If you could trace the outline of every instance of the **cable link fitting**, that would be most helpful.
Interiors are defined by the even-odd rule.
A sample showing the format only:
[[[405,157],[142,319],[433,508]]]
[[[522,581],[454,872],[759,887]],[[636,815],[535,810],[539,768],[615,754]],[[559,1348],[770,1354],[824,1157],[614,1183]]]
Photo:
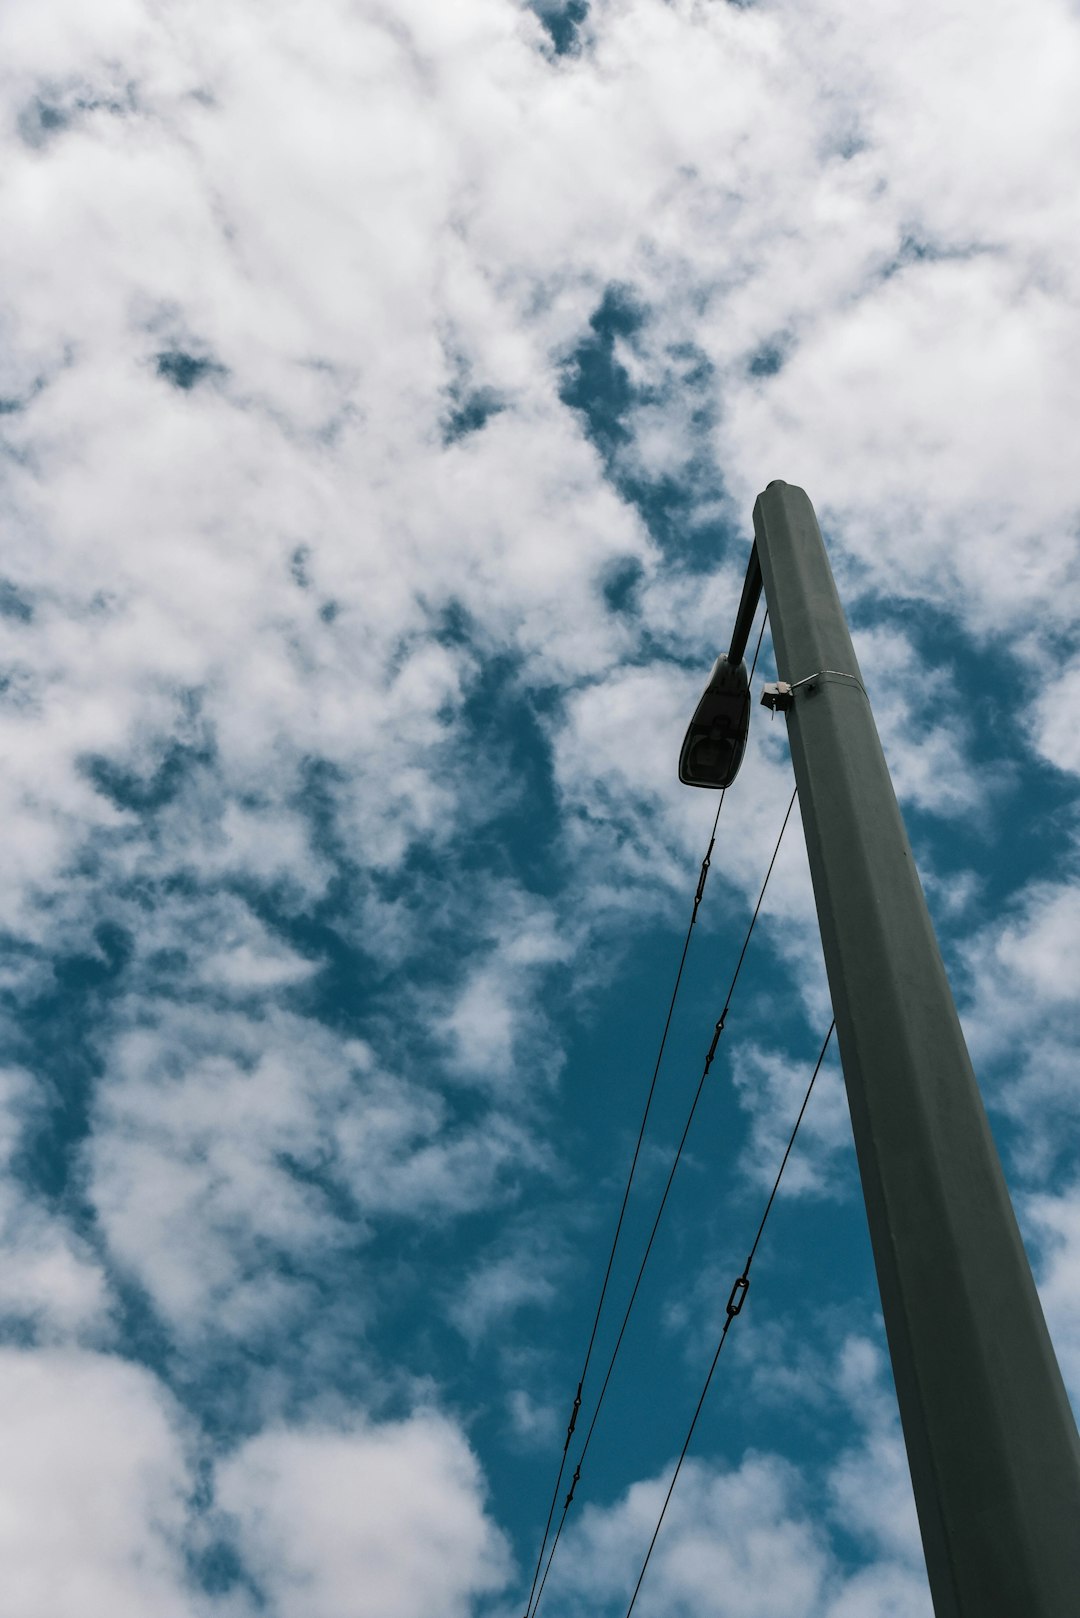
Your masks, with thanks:
[[[676,1465],[624,1617],[631,1617],[676,1485],[734,1317],[741,1312],[749,1287],[749,1273],[803,1118],[835,1028],[833,1022],[824,1041],[797,1117],[792,1130],[742,1274],[735,1281],[726,1306],[726,1318]]]
[[[744,1272],[735,1281],[726,1306],[726,1312],[729,1321],[741,1312],[749,1287],[749,1276]]]
[[[780,850],[780,846],[798,794],[793,791],[765,876],[728,990],[723,1010],[716,1024],[708,1054],[683,1130],[645,1249],[601,1387],[589,1424],[588,1429],[563,1507],[564,1520],[575,1497],[576,1489],[581,1476],[583,1459],[590,1445],[600,1410],[646,1266],[679,1162],[692,1124],[697,1106],[703,1092],[707,1076],[718,1046],[720,1035],[724,1030],[732,998],[761,908],[765,893]],[[591,1334],[572,1412],[562,1459],[554,1485],[547,1521],[537,1558],[532,1587],[524,1618],[535,1618],[548,1578],[564,1524],[559,1524],[544,1568],[544,1555],[546,1550],[568,1456],[571,1437],[575,1430],[584,1384],[594,1345],[618,1243],[640,1149],[664,1050],[690,941],[693,922],[692,917],[684,942],[682,957],[678,970],[648,1096],[640,1125],[638,1139],[627,1180],[620,1211],[596,1310]],[[739,1312],[749,1283],[748,1274],[753,1251],[743,1274],[736,1282],[729,1300],[728,1317],[725,1323],[725,1334],[734,1315]],[[694,906],[695,915],[702,898],[715,840],[716,825],[724,799],[722,793],[713,824],[713,834],[700,871]],[[764,630],[764,624],[757,643],[759,652]],[[692,1433],[692,1427],[686,1442],[688,1446]],[[707,1384],[702,1396],[703,1401],[708,1388]],[[754,667],[757,662],[757,652],[755,652]]]
[[[721,1033],[723,1032],[728,1009],[726,1006],[715,1026],[713,1037],[705,1062],[705,1071],[707,1074],[715,1055]]]
[[[568,1450],[573,1437],[582,1403],[583,1382],[579,1382],[573,1405],[564,1445],[564,1457]]]
[[[693,926],[696,921],[697,913],[702,902],[706,883],[711,861],[711,856],[715,843],[715,835],[710,841],[708,849],[702,863],[693,905],[693,909],[690,926]]]

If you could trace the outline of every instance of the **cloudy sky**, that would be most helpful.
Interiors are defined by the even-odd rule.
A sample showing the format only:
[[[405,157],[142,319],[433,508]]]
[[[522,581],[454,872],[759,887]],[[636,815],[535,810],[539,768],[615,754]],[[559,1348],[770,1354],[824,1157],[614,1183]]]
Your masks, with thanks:
[[[1079,188],[1080,16],[1074,0],[296,0],[12,0],[0,20],[3,113],[0,173],[0,754],[3,1055],[0,1070],[0,1614],[14,1618],[521,1618],[581,1361],[716,802],[676,783],[679,740],[738,600],[755,494],[773,477],[806,486],[819,512],[1070,1390],[1080,1400],[1080,1215],[1075,1058],[1080,990]],[[673,1618],[929,1618],[840,1073],[826,1064],[635,1611]],[[540,1606],[552,1618],[620,1618],[829,1014],[798,817],[793,816]],[[745,771],[727,798],[585,1395],[587,1417],[792,787],[783,724],[757,708]]]

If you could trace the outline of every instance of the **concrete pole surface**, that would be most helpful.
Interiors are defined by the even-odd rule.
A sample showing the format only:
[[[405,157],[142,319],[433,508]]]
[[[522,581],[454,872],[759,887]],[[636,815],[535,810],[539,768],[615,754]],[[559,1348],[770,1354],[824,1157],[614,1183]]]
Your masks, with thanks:
[[[774,481],[757,500],[753,521],[780,678],[795,688],[786,719],[883,1311],[936,1618],[1077,1618],[1080,1613],[1080,1443],[969,1057],[923,893],[813,508],[802,489]]]

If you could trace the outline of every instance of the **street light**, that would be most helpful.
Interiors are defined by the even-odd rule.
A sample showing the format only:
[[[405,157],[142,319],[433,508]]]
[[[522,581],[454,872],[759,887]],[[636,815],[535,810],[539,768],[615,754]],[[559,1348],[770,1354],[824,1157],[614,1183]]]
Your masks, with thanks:
[[[731,647],[719,663],[684,741],[679,777],[690,784],[724,786],[734,778],[745,741],[750,695],[741,696],[742,657],[762,586],[770,615],[780,684],[766,688],[765,703],[785,715],[890,1354],[936,1618],[1071,1618],[1080,1611],[1080,1443],[979,1091],[816,517],[804,490],[774,481],[754,505],[755,539]],[[728,724],[714,736],[711,702]]]
[[[707,788],[727,788],[736,777],[744,754],[750,720],[750,694],[748,673],[744,660],[732,665],[724,653],[716,662],[685,736],[679,760],[679,779],[683,784]]]

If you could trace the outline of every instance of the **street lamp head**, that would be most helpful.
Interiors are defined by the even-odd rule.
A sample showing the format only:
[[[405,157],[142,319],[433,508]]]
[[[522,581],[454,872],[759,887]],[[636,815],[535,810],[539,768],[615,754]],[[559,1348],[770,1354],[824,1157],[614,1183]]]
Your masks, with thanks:
[[[741,764],[748,734],[750,711],[749,680],[745,661],[733,666],[723,653],[718,659],[686,733],[679,760],[679,779],[683,784],[714,789],[726,788],[733,782]]]

